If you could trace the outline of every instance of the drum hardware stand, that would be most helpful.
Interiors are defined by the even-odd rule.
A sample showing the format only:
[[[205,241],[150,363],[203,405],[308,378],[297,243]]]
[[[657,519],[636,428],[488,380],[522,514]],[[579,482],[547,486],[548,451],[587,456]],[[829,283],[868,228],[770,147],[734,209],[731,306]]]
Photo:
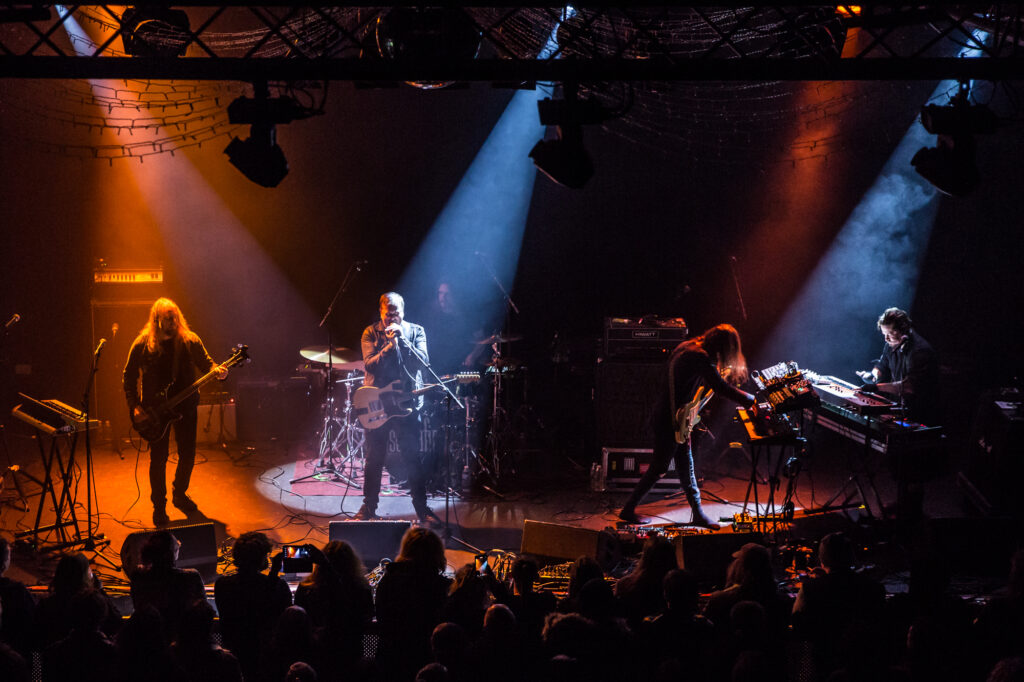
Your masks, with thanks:
[[[328,336],[327,353],[327,377],[326,396],[324,402],[324,420],[320,435],[318,458],[312,473],[290,480],[292,484],[329,474],[331,480],[344,482],[354,486],[354,482],[340,473],[334,462],[334,454],[340,449],[338,443],[344,434],[348,438],[348,420],[350,405],[348,393],[348,383],[346,383],[346,398],[345,421],[335,433],[335,428],[339,421],[336,415],[333,391],[334,378],[333,369],[334,350],[331,329],[327,323],[333,312],[335,304],[346,291],[355,271],[360,271],[367,261],[355,261],[350,266],[343,280],[318,325],[321,329],[326,327]],[[351,459],[352,453],[348,452],[343,464]]]
[[[500,416],[502,411],[499,401],[502,395],[501,376],[504,367],[500,366],[501,354],[499,347],[502,339],[497,338],[492,345],[493,354],[492,362],[498,365],[494,386],[491,424],[484,441],[483,452],[490,455],[489,462],[487,456],[477,457],[482,470],[496,487],[501,475],[501,459],[503,447],[504,428],[499,430],[498,426],[505,427]],[[519,316],[520,310],[483,253],[475,253],[501,293],[505,303],[505,320],[504,329],[509,331],[512,312]],[[505,498],[495,490],[483,485],[485,489],[501,499]],[[509,462],[511,473],[515,473],[514,464]]]

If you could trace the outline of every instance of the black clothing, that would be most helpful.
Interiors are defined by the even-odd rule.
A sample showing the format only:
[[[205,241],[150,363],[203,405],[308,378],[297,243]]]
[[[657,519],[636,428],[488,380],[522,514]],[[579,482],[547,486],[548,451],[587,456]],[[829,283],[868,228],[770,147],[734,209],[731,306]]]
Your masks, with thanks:
[[[0,617],[0,641],[9,645],[21,656],[26,659],[30,659],[34,644],[32,635],[34,618],[35,602],[27,587],[22,583],[6,577],[0,577],[0,606],[2,606],[2,617]]]
[[[138,406],[159,406],[168,398],[189,387],[197,379],[196,369],[207,374],[215,365],[199,337],[194,335],[187,342],[176,338],[161,343],[156,354],[146,349],[146,337],[140,335],[131,347],[123,376],[123,384],[130,414]],[[195,459],[198,395],[198,391],[177,406],[176,411],[183,417],[172,425],[179,455],[172,488],[174,497],[184,496],[188,488]],[[169,434],[150,444],[150,459],[149,474],[151,489],[151,499],[156,509],[163,509],[166,504],[166,463],[169,452]]]
[[[896,397],[905,401],[909,417],[928,425],[938,425],[942,422],[939,407],[939,368],[937,354],[928,342],[911,329],[905,341],[895,348],[886,344],[875,366],[879,369],[878,383],[891,383],[904,382],[902,395],[897,391]]]
[[[427,511],[424,476],[419,453],[419,411],[424,401],[421,395],[415,402],[416,412],[409,416],[392,418],[380,428],[366,430],[366,439],[363,493],[365,506],[374,512],[378,504],[382,471],[389,453],[400,456],[407,469],[409,490],[416,513],[422,517]],[[394,347],[384,350],[391,341],[385,334],[386,326],[383,321],[378,321],[364,329],[361,341],[365,370],[364,386],[387,388],[397,381],[401,391],[408,392],[423,387],[423,365],[402,340],[395,339]],[[426,335],[422,325],[402,321],[403,337],[423,360],[428,361]]]
[[[362,641],[364,632],[374,613],[373,596],[371,588],[365,581],[351,580],[346,581],[325,571],[328,575],[323,576],[322,584],[301,583],[295,591],[295,605],[302,607],[306,610],[321,639],[328,647],[337,663],[343,667],[359,660],[362,654]]]
[[[450,580],[435,570],[407,561],[396,561],[388,565],[376,589],[376,607],[379,635],[377,659],[385,669],[385,679],[405,680],[412,679],[417,671],[431,660],[430,638],[435,626],[439,624],[442,611],[445,606]]]
[[[696,480],[690,438],[684,443],[677,443],[673,420],[674,410],[692,400],[701,386],[713,390],[716,394],[747,407],[753,403],[753,397],[727,383],[720,375],[709,354],[691,341],[680,343],[673,351],[667,365],[668,380],[663,384],[652,411],[651,426],[654,433],[654,445],[651,465],[637,483],[624,509],[632,510],[655,483],[668,469],[670,462],[674,459],[680,480],[680,487],[686,492],[691,505],[699,507],[699,489]],[[674,381],[674,396],[670,383]]]
[[[239,573],[218,578],[214,585],[214,591],[223,645],[238,658],[246,679],[256,679],[261,650],[269,645],[275,624],[283,611],[291,605],[292,599],[290,588],[284,580],[261,573]]]
[[[152,606],[159,612],[163,620],[167,641],[172,641],[176,638],[180,622],[185,611],[197,602],[205,599],[205,588],[200,574],[195,569],[180,569],[176,568],[162,569],[143,568],[129,574],[131,595],[134,610],[139,610],[145,606]]]
[[[73,630],[66,638],[62,639],[41,651],[43,680],[47,682],[107,682],[116,676],[116,652],[114,644],[102,632],[80,632]]]
[[[381,319],[364,329],[361,340],[362,353],[365,367],[365,378],[364,385],[382,388],[396,381],[402,381],[401,389],[406,392],[422,387],[422,364],[414,357],[402,340],[395,339],[395,347],[383,350],[391,341],[385,334],[386,325]],[[423,359],[429,362],[425,330],[422,326],[406,321],[402,321],[403,337]]]

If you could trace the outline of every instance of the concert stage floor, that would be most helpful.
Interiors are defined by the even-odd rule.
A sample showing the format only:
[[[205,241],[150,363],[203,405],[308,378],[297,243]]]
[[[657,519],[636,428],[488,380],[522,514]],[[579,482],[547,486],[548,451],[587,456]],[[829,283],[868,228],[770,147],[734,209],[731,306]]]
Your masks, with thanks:
[[[308,469],[317,452],[311,444],[264,444],[250,446],[200,447],[189,493],[201,510],[203,519],[190,519],[170,505],[171,529],[197,521],[213,523],[218,548],[223,551],[243,532],[260,529],[279,543],[327,542],[329,522],[347,520],[362,504],[357,471],[345,471],[355,485],[319,481],[288,483]],[[500,497],[489,492],[451,499],[448,513],[453,539],[448,541],[448,559],[451,570],[473,559],[471,551],[456,539],[483,550],[499,549],[519,552],[526,519],[597,530],[616,525],[616,514],[629,490],[597,492],[590,489],[589,463],[545,451],[528,451],[517,458],[518,476],[502,484]],[[842,487],[851,473],[842,448],[834,451],[819,450],[804,462],[794,486],[795,520],[788,532],[778,535],[778,542],[811,546],[826,533],[839,528],[854,532],[865,551],[861,560],[874,565],[897,591],[905,580],[911,551],[895,524],[870,520],[863,507],[806,515],[837,495],[835,503],[859,501],[855,486]],[[148,454],[128,450],[119,454],[109,447],[95,447],[94,464],[96,528],[110,544],[102,547],[95,568],[109,587],[123,582],[119,552],[130,533],[152,528],[147,477]],[[703,462],[705,504],[710,517],[730,517],[742,509],[750,475],[748,451],[732,448]],[[984,528],[986,520],[966,520],[962,498],[954,483],[955,461],[948,473],[927,483],[925,515]],[[43,533],[39,550],[19,546],[9,575],[30,585],[45,584],[53,573],[54,557]],[[18,511],[9,483],[3,493],[8,502],[0,506],[0,529],[7,537],[33,528],[40,499],[38,486],[27,481],[29,511]],[[638,510],[660,522],[688,523],[690,515],[686,500],[677,490],[659,489]],[[12,460],[39,477],[42,467],[35,442],[7,434]],[[415,519],[409,498],[395,486],[384,496],[378,511],[387,519]],[[895,487],[888,472],[880,467],[875,476],[881,502],[888,506],[895,501]],[[76,513],[85,532],[85,473],[79,477]],[[983,591],[996,584],[1006,572],[997,565],[985,586],[973,585],[968,591]],[[434,494],[429,505],[443,521],[446,514],[444,495]],[[879,512],[873,491],[867,488],[869,509],[877,516]],[[779,505],[790,478],[780,477],[782,490],[775,495]],[[53,522],[49,505],[44,507],[42,524]],[[763,504],[768,486],[759,485],[759,497]],[[222,561],[218,572],[230,569]],[[727,525],[719,533],[732,532]]]

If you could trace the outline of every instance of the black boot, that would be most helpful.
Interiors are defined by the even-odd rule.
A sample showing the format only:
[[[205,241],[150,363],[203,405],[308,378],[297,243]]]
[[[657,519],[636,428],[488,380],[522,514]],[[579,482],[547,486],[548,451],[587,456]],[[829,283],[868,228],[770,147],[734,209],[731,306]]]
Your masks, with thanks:
[[[376,514],[376,506],[364,503],[352,518],[355,520],[372,520],[381,518]]]

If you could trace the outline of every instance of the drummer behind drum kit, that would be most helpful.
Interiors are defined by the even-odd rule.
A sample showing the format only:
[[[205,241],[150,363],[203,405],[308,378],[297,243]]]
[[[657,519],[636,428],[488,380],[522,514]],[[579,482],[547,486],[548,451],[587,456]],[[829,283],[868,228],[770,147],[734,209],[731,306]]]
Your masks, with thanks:
[[[445,384],[455,383],[466,412],[457,419],[447,416],[444,396],[435,383],[415,393],[427,393],[429,399],[423,413],[420,442],[427,476],[434,479],[435,488],[456,488],[476,484],[482,489],[500,497],[497,489],[515,470],[512,455],[511,421],[504,406],[508,381],[522,369],[518,361],[503,357],[499,346],[521,340],[521,336],[496,334],[478,342],[480,347],[492,346],[492,357],[484,372],[462,372],[441,378]],[[308,363],[302,370],[324,376],[325,393],[321,406],[322,423],[318,433],[318,456],[312,473],[290,480],[292,484],[311,479],[336,481],[354,486],[364,463],[365,429],[377,428],[392,417],[401,418],[413,412],[406,403],[412,398],[391,387],[363,387],[364,364],[358,351],[342,347],[313,346],[300,349],[300,354]],[[487,433],[480,439],[477,424],[481,404],[486,398],[491,401]],[[463,473],[452,486],[452,468]],[[335,397],[335,386],[344,387],[343,397]],[[479,388],[485,380],[490,382],[490,390],[485,392]],[[448,458],[443,451],[443,442],[448,444]],[[447,423],[448,437],[443,436]]]

